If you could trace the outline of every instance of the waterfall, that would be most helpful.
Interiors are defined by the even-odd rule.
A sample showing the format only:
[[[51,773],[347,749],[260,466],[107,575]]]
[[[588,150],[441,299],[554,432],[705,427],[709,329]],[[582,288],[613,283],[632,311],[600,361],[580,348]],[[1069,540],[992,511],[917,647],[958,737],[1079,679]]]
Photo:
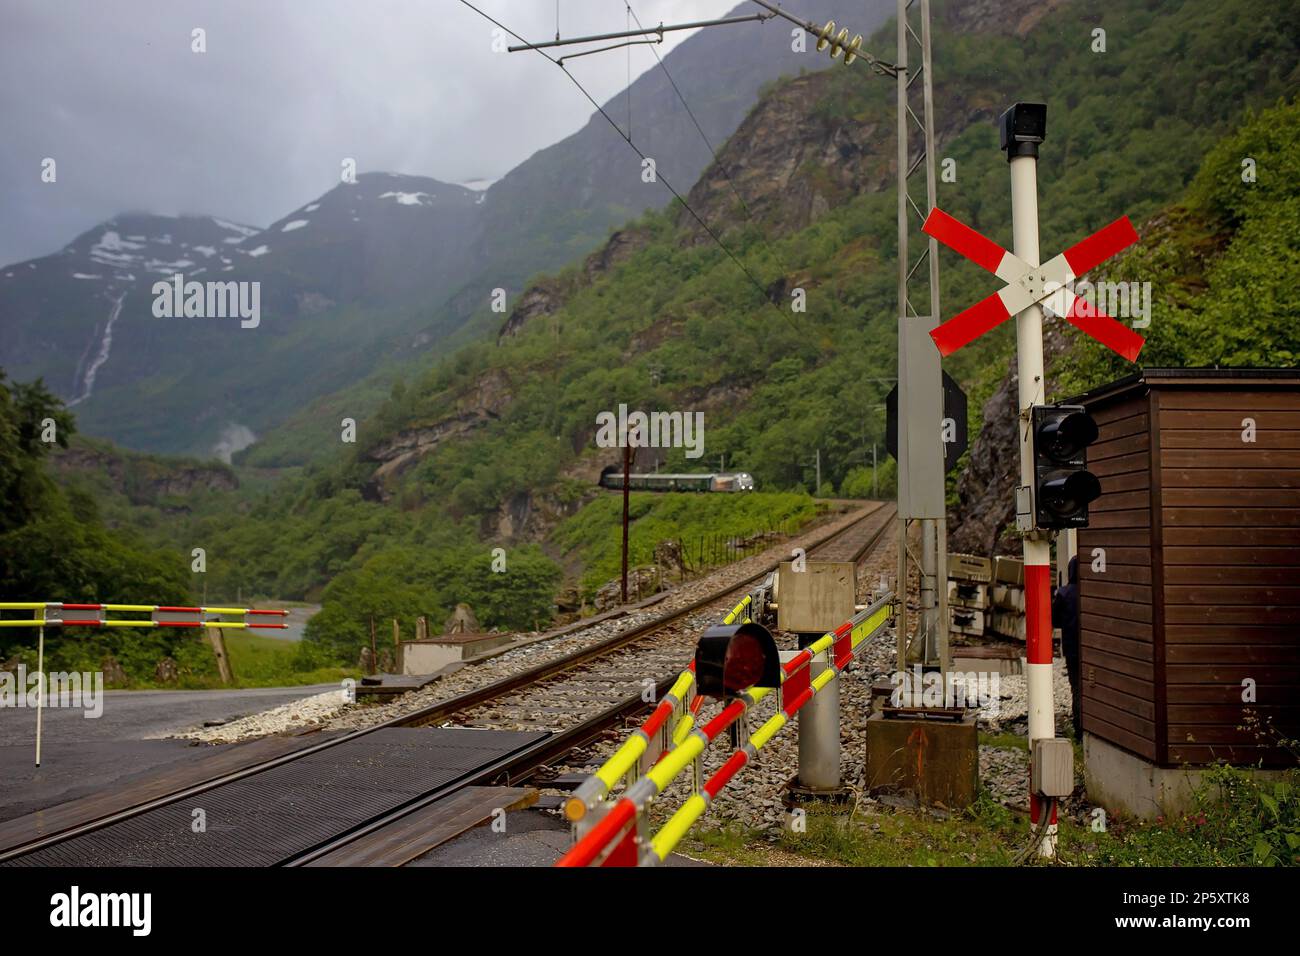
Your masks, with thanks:
[[[113,327],[121,312],[126,293],[124,291],[114,300],[97,353],[87,368],[80,384],[80,392],[72,401],[68,402],[68,407],[75,406],[91,395],[97,373],[107,360],[111,350]]]

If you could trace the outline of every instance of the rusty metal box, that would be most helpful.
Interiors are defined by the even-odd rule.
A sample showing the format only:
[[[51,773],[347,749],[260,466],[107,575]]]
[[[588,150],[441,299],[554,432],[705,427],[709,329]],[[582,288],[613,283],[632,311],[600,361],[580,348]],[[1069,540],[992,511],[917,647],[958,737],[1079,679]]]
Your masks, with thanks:
[[[922,717],[890,716],[886,713],[871,715],[866,722],[866,783],[868,791],[899,790],[913,793],[921,805],[939,804],[949,808],[960,808],[973,804],[978,792],[978,750],[975,712],[969,712],[957,720]]]

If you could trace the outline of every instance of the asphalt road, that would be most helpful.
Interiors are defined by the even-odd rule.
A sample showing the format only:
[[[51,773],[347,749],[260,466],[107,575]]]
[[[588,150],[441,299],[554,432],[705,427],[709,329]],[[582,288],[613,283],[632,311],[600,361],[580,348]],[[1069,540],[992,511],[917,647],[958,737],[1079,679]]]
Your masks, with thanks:
[[[332,683],[297,687],[198,691],[109,691],[104,694],[103,713],[99,718],[85,718],[81,709],[47,707],[44,714],[41,768],[34,767],[35,710],[27,708],[0,707],[0,821],[112,786],[130,776],[180,760],[190,759],[198,752],[190,742],[156,738],[212,720],[231,719],[339,687]]]

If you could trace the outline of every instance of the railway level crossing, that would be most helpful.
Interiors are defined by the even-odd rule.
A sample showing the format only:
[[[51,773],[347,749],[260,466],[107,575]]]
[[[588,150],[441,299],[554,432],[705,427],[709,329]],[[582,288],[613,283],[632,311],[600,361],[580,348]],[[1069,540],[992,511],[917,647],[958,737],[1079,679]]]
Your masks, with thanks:
[[[769,600],[773,578],[742,599],[709,634],[724,638],[739,652],[712,657],[702,654],[709,642],[703,639],[696,657],[645,722],[573,795],[565,806],[565,816],[574,823],[576,843],[556,864],[561,867],[652,865],[662,863],[729,782],[804,708],[837,679],[872,638],[894,618],[894,596],[887,593],[774,670],[774,646],[770,634],[750,617]],[[687,770],[693,775],[692,792],[655,835],[649,832],[648,806]],[[734,747],[728,758],[707,780],[702,780],[702,754],[726,733]],[[775,712],[750,734],[746,720],[758,704],[774,692],[779,696]],[[720,698],[722,709],[702,727],[696,723],[705,695]],[[768,673],[756,685],[729,675]],[[621,778],[628,784],[617,800],[606,799]],[[814,675],[814,664],[821,662],[826,666]]]
[[[927,667],[946,673],[948,665],[947,555],[941,359],[1016,315],[1021,480],[1016,492],[1017,528],[1024,542],[1032,823],[1040,823],[1040,797],[1055,798],[1040,781],[1053,781],[1054,790],[1070,775],[1061,765],[1073,756],[1055,742],[1051,673],[1050,564],[1053,530],[1087,526],[1087,504],[1100,492],[1095,477],[1086,472],[1086,446],[1097,437],[1096,425],[1082,409],[1047,407],[1042,350],[1043,306],[1132,362],[1142,349],[1143,337],[1076,297],[1069,283],[1138,240],[1127,216],[1119,219],[1043,264],[1038,253],[1037,152],[1046,135],[1046,105],[1017,102],[1000,119],[1001,147],[1010,163],[1014,252],[1009,252],[937,208],[929,0],[898,0],[896,62],[887,64],[861,52],[861,40],[828,23],[823,29],[764,0],[754,0],[771,15],[780,16],[818,37],[818,51],[845,52],[845,64],[862,55],[875,71],[897,80],[898,323],[898,588],[904,589],[910,561],[916,563],[920,584],[919,656]],[[1005,287],[946,322],[940,323],[937,243],[943,243],[1002,279]],[[511,51],[664,33],[660,27],[604,36],[515,45]],[[901,599],[896,607],[898,669],[905,670],[908,658],[908,603]],[[929,242],[914,263],[909,250],[910,233],[917,218]],[[910,177],[924,172],[926,191],[924,208],[910,195]],[[1044,855],[1055,854],[1055,802],[1041,848]],[[922,541],[919,561],[910,553],[908,525],[918,523]],[[913,123],[920,129],[921,149],[914,159],[908,141]],[[921,62],[908,68],[914,45]]]

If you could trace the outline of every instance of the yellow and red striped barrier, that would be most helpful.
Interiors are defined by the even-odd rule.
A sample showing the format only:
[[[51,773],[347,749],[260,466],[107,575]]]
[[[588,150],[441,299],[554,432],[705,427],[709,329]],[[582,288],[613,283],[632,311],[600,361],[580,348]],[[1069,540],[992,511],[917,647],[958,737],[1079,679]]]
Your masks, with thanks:
[[[27,610],[41,612],[41,616],[23,619],[0,619],[0,627],[51,627],[55,626],[116,627],[207,627],[229,629],[287,629],[283,619],[288,614],[287,610],[265,610],[244,608],[72,603],[56,602],[0,602],[0,610]],[[110,619],[107,615],[111,612],[149,613],[148,619]],[[211,620],[208,615],[244,617],[243,621]]]
[[[886,595],[834,630],[814,642],[783,665],[779,708],[697,791],[690,796],[651,840],[642,833],[645,810],[687,766],[694,762],[721,733],[749,712],[752,706],[771,692],[766,688],[753,688],[730,701],[716,717],[699,730],[694,730],[642,778],[630,782],[624,793],[555,865],[562,867],[633,865],[662,862],[723,788],[804,705],[836,678],[851,662],[865,642],[893,617],[892,595]],[[620,773],[601,781],[601,796],[609,791],[614,781],[634,764],[636,757],[622,763]],[[812,679],[810,665],[819,654],[826,654],[827,668]],[[588,789],[580,818],[595,806]]]
[[[283,620],[289,611],[280,609],[267,610],[243,608],[74,603],[44,601],[40,602],[0,602],[0,611],[32,611],[32,618],[0,619],[0,627],[38,627],[38,673],[41,680],[37,706],[35,765],[41,766],[42,725],[45,701],[44,678],[44,641],[46,627],[161,627],[239,629],[284,629],[288,627]],[[148,613],[150,618],[109,619],[108,614],[113,612]],[[238,616],[246,619],[238,621],[214,620],[213,615],[223,617]]]
[[[635,768],[648,768],[668,750],[680,744],[692,727],[702,698],[692,696],[695,678],[693,661],[677,679],[649,717],[598,770],[574,791],[564,808],[566,818],[575,823],[583,819],[610,791],[619,780]],[[724,624],[748,621],[748,613],[753,601],[752,595],[747,595],[722,619]],[[669,719],[679,711],[680,717],[670,730]]]

